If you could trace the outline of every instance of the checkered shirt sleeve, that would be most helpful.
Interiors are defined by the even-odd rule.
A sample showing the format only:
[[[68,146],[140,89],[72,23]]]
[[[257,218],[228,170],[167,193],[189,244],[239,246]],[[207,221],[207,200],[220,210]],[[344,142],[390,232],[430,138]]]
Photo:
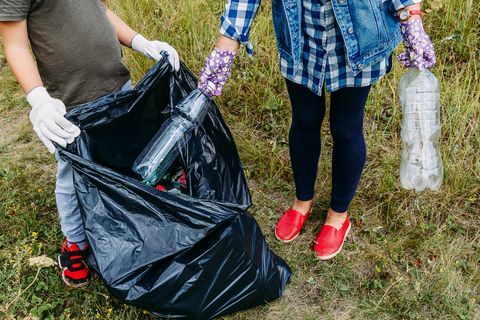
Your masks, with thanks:
[[[248,54],[253,56],[253,47],[249,40],[251,26],[256,15],[261,2],[261,0],[229,0],[225,7],[225,11],[221,17],[220,33],[227,37],[238,41],[245,46]]]

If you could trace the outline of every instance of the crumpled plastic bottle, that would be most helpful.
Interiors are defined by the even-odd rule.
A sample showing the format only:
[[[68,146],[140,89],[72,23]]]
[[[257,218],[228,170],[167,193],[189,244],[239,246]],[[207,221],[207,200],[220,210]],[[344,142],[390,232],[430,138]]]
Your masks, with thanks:
[[[152,186],[162,179],[183,148],[185,147],[191,137],[193,130],[203,122],[208,109],[205,102],[209,98],[199,90],[195,89],[172,109],[171,116],[160,128],[155,135],[137,158],[132,166],[132,170],[143,178],[144,183]]]
[[[401,135],[403,146],[400,173],[400,180],[402,187],[409,190],[414,189],[418,192],[426,189],[437,190],[441,187],[443,176],[443,166],[439,146],[439,142],[441,130],[440,115],[440,85],[436,77],[429,71],[420,71],[411,67],[400,79],[399,88],[399,95],[403,113]]]

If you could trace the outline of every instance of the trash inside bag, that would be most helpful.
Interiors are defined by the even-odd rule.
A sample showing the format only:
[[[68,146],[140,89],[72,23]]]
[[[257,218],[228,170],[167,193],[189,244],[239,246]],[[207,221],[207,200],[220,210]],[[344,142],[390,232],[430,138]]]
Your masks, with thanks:
[[[201,125],[194,128],[189,139],[168,171],[157,184],[150,186],[142,183],[142,178],[131,170],[134,161],[150,142],[164,122],[170,118],[172,108],[196,87],[195,77],[183,65],[179,72],[173,74],[167,59],[162,59],[145,76],[133,90],[111,94],[96,101],[75,107],[67,113],[67,118],[83,129],[81,134],[67,149],[59,148],[59,156],[73,166],[75,187],[87,236],[92,252],[88,260],[89,265],[103,281],[111,294],[121,301],[143,308],[161,317],[180,319],[210,319],[265,303],[281,296],[292,272],[285,262],[270,250],[258,225],[246,209],[252,204],[249,191],[234,141],[215,104],[206,100],[208,111]]]
[[[164,192],[175,192],[188,193],[187,186],[186,171],[181,167],[171,166],[165,175],[160,179],[155,187],[158,190]]]
[[[171,111],[171,117],[163,123],[159,130],[150,142],[133,163],[132,170],[143,178],[144,183],[151,185],[155,185],[167,172],[191,137],[191,133],[196,127],[201,125],[205,116],[208,111],[208,97],[197,88],[176,105],[174,105]]]

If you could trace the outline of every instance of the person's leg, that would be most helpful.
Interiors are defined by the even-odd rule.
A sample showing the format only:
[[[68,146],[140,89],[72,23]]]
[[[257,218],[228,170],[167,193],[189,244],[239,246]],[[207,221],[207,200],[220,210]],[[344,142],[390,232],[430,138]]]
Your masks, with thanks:
[[[330,122],[330,130],[332,135],[333,141],[332,174],[332,187],[330,208],[326,223],[333,226],[338,227],[345,221],[349,205],[354,196],[365,164],[366,156],[366,149],[363,132],[364,112],[366,103],[371,86],[363,87],[344,88],[334,92],[331,95]]]
[[[287,86],[292,108],[292,120],[289,135],[289,144],[292,168],[294,176],[296,191],[296,200],[292,208],[304,214],[309,212],[311,208],[321,148],[321,140],[320,133],[321,127],[325,113],[325,100],[324,96],[318,96],[304,86],[286,80]]]
[[[70,164],[60,159],[57,154],[56,156],[58,163],[57,174],[57,178],[55,192],[57,207],[60,217],[61,226],[62,232],[67,240],[70,244],[75,243],[82,249],[86,243],[86,238],[80,213],[80,211],[73,183],[73,170]]]
[[[90,277],[90,272],[83,260],[88,256],[88,246],[78,203],[73,183],[73,170],[70,164],[61,159],[56,153],[58,165],[55,193],[58,211],[60,216],[61,228],[65,238],[62,246],[61,253],[58,257],[58,265],[62,273],[62,278],[67,285],[74,287],[80,287],[89,283]]]
[[[341,250],[351,227],[347,212],[350,203],[354,195],[365,163],[366,151],[363,133],[363,127],[364,111],[370,87],[360,87],[356,88],[345,88],[331,93],[330,118],[330,129],[333,139],[332,178],[332,184],[331,203],[325,223],[317,235],[313,249],[319,259],[328,260],[336,256]]]
[[[90,275],[90,271],[86,265],[85,260],[88,255],[88,246],[80,210],[77,197],[75,192],[73,176],[73,169],[69,163],[63,160],[56,153],[56,158],[58,162],[57,176],[55,192],[57,207],[60,218],[62,232],[65,236],[65,240],[62,246],[61,254],[58,257],[58,264],[62,272],[62,278],[67,285],[74,287],[80,287],[89,283]],[[119,91],[131,89],[131,82],[129,80]]]
[[[292,108],[292,121],[289,134],[289,144],[291,160],[295,183],[296,191],[296,195],[294,203],[291,208],[284,212],[276,224],[275,230],[275,234],[278,239],[284,242],[289,242],[294,240],[299,234],[311,210],[313,203],[313,196],[321,147],[320,134],[320,129],[325,113],[325,103],[324,96],[317,96],[307,88],[301,85],[286,80],[288,92],[290,97]]]

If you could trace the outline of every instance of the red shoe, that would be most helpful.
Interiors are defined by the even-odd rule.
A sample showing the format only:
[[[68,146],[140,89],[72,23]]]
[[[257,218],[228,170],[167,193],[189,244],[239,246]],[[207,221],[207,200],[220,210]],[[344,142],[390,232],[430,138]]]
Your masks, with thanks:
[[[343,246],[345,240],[351,228],[351,225],[348,216],[347,217],[341,228],[338,231],[334,226],[324,225],[320,231],[317,235],[313,249],[317,256],[321,260],[328,260],[336,256],[341,250]]]
[[[87,243],[82,250],[74,243],[69,246],[66,239],[65,239],[62,246],[62,253],[58,257],[58,262],[59,266],[62,271],[62,278],[65,283],[69,286],[77,288],[82,287],[86,285],[90,282],[90,271],[85,262],[88,255],[89,247]]]
[[[290,208],[281,217],[276,224],[275,229],[275,235],[277,239],[285,243],[293,241],[299,234],[303,226],[303,225],[311,211],[304,215],[297,211]]]

